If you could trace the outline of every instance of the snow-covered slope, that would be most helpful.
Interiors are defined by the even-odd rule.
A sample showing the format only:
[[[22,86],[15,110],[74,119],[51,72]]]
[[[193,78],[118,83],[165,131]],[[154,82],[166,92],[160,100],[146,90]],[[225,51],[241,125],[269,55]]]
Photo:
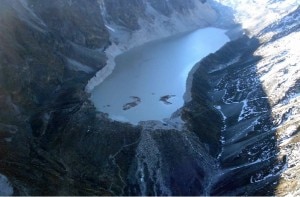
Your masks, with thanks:
[[[262,142],[257,146],[267,151],[258,158],[260,160],[270,159],[272,157],[285,158],[286,162],[285,166],[281,169],[276,165],[268,173],[256,171],[256,175],[251,177],[251,182],[264,184],[262,183],[267,180],[271,181],[273,177],[280,176],[279,180],[273,183],[276,185],[276,194],[281,195],[288,195],[295,196],[300,194],[300,179],[299,175],[300,169],[300,96],[300,58],[299,54],[300,38],[300,2],[295,0],[279,1],[263,0],[265,1],[225,1],[219,1],[219,2],[231,7],[235,10],[236,21],[242,25],[253,39],[257,39],[258,45],[253,52],[254,61],[249,63],[245,62],[244,65],[250,64],[244,68],[236,67],[234,72],[240,73],[232,79],[232,74],[227,72],[238,62],[241,62],[239,55],[233,57],[231,62],[224,64],[216,65],[209,71],[213,77],[215,74],[221,78],[218,84],[214,84],[215,90],[212,94],[216,102],[216,106],[225,117],[229,106],[242,109],[238,117],[238,122],[234,126],[230,126],[226,118],[227,124],[224,130],[222,138],[225,152],[221,153],[226,161],[233,152],[226,152],[231,147],[225,144],[240,144],[238,147],[243,149],[242,143],[247,144],[248,158],[249,159],[258,152],[255,149],[251,150],[250,146],[242,139],[249,135],[261,125],[266,134],[270,132],[274,132],[276,136],[270,137],[269,142]],[[269,118],[262,120],[261,118],[270,112]],[[276,140],[275,144],[271,145],[274,138]],[[219,100],[221,94],[222,101]]]
[[[279,0],[213,0],[219,3],[230,7],[234,10],[235,14],[235,18],[236,22],[241,24],[245,28],[251,30],[249,33],[253,34],[261,30],[261,29],[274,22],[281,19],[285,15],[295,10],[300,3],[300,0],[283,0],[285,1]]]

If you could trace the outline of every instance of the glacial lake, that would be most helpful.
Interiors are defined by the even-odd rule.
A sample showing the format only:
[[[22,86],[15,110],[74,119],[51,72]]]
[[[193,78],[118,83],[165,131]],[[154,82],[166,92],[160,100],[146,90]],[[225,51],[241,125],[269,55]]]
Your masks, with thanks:
[[[107,113],[111,119],[124,122],[128,122],[132,124],[138,124],[139,121],[154,120],[162,121],[167,118],[170,118],[175,111],[183,106],[184,102],[183,96],[186,90],[186,83],[189,73],[195,64],[207,55],[216,51],[224,45],[230,39],[225,35],[226,30],[215,28],[205,28],[159,40],[153,41],[132,49],[120,55],[115,58],[116,66],[111,75],[106,78],[103,82],[94,88],[91,94],[91,99],[97,109],[102,112]]]

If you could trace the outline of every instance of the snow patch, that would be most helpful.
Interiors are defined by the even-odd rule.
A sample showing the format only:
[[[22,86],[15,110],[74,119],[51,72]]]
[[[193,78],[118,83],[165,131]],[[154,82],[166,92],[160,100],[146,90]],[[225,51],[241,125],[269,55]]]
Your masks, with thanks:
[[[227,118],[223,112],[222,111],[222,107],[220,106],[214,106],[221,114],[223,118],[224,123],[225,122]]]
[[[93,69],[92,68],[77,61],[76,60],[65,57],[67,61],[68,64],[67,65],[68,68],[72,70],[78,71],[82,71],[86,73],[91,73],[95,70]]]
[[[233,64],[239,61],[240,60],[240,56],[237,56],[237,57],[228,62],[229,63],[218,65],[217,68],[214,68],[210,70],[209,71],[208,73],[210,74],[224,69]]]
[[[244,119],[244,116],[245,110],[249,108],[247,102],[249,101],[246,99],[242,101],[243,103],[242,112],[241,110],[240,114],[238,118],[238,122]]]
[[[105,25],[106,28],[113,32],[117,31],[116,30],[108,25]]]

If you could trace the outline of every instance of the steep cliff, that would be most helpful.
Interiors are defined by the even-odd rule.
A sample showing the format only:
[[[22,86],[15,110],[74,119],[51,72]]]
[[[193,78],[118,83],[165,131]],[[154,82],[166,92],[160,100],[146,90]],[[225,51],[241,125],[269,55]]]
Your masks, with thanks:
[[[52,1],[22,0],[16,1],[2,0],[0,8],[0,183],[0,195],[17,195],[247,195],[298,194],[299,190],[299,115],[299,73],[297,51],[294,42],[299,39],[299,9],[283,9],[275,17],[259,26],[248,26],[250,34],[240,37],[239,25],[234,26],[232,9],[214,1],[184,0],[136,0],[132,1],[112,0],[84,0]],[[191,99],[173,117],[180,116],[186,122],[181,129],[171,125],[149,122],[141,126],[135,126],[110,120],[105,114],[96,111],[87,93],[113,71],[115,56],[133,47],[148,41],[207,26],[227,27],[233,29],[229,33],[234,40],[215,53],[210,55],[197,64],[191,74]],[[270,11],[276,9],[277,1],[270,2]]]

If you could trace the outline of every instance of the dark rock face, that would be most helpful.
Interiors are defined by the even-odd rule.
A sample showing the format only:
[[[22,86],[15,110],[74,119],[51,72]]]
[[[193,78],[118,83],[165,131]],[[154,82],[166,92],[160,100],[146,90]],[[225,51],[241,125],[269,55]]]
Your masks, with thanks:
[[[104,51],[111,43],[105,20],[109,20],[131,31],[139,28],[138,18],[142,18],[147,2],[157,11],[168,17],[175,10],[184,13],[193,8],[193,1],[165,1],[149,0],[129,1],[110,0],[100,1],[89,0],[79,1],[37,1],[33,0],[23,1],[2,0],[0,9],[0,173],[8,177],[16,195],[273,195],[279,182],[279,177],[286,162],[286,157],[279,155],[275,125],[271,113],[272,104],[268,101],[266,92],[259,80],[256,66],[263,58],[253,54],[262,44],[256,39],[245,36],[229,43],[217,52],[202,60],[194,74],[192,84],[192,100],[184,105],[179,113],[186,124],[182,130],[176,129],[149,128],[145,126],[134,126],[109,120],[107,115],[96,111],[84,90],[86,83],[97,71],[105,66],[106,58]],[[289,92],[298,91],[299,86],[295,85]],[[103,18],[103,5],[103,1],[107,18]]]
[[[99,11],[99,6],[96,1],[87,0],[87,1],[44,1],[29,1],[28,6],[35,12],[36,16],[40,18],[51,32],[56,35],[60,35],[62,38],[75,43],[75,44],[86,47],[91,49],[104,47],[108,45],[108,34],[104,27],[104,23],[101,17],[101,13]]]
[[[278,152],[276,142],[275,131],[271,129],[273,125],[271,120],[270,107],[266,95],[259,81],[255,67],[256,62],[260,61],[261,57],[254,56],[253,53],[259,46],[258,40],[243,37],[226,45],[220,50],[201,61],[201,66],[208,68],[209,80],[212,87],[210,93],[214,104],[220,107],[220,112],[226,116],[224,127],[221,133],[223,139],[222,146],[222,150],[219,156],[221,173],[212,188],[212,195],[273,195],[275,184],[278,180],[279,172],[284,168],[285,160],[280,159],[276,156]],[[273,174],[268,178],[264,178],[269,174]]]

